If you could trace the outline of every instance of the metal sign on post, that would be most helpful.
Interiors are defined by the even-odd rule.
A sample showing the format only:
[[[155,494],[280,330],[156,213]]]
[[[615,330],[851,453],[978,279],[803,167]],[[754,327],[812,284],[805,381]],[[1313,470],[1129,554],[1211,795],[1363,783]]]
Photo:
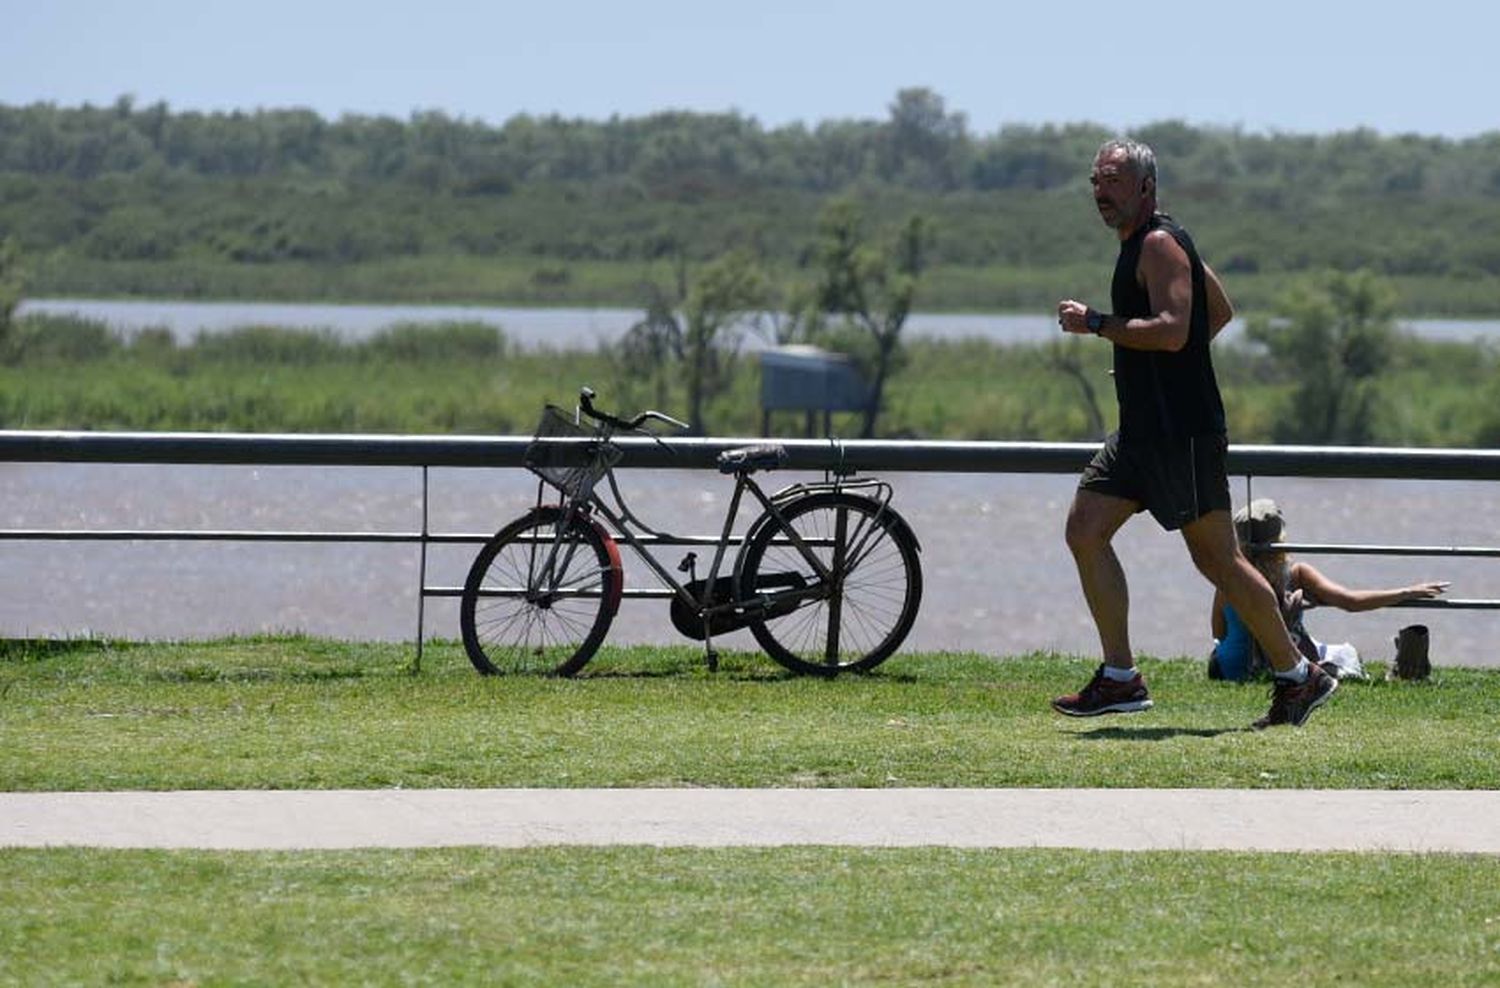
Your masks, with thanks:
[[[823,435],[831,434],[831,413],[835,411],[865,412],[870,404],[871,390],[850,356],[808,345],[785,345],[760,352],[761,380],[762,435],[770,435],[770,413],[783,410],[804,412],[806,416],[805,435],[813,438],[816,412],[823,412]]]

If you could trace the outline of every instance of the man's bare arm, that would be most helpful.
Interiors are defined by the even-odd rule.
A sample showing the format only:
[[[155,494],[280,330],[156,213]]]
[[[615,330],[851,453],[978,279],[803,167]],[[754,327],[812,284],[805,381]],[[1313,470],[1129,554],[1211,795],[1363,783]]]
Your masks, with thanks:
[[[1231,320],[1234,314],[1232,305],[1217,275],[1208,265],[1204,264],[1205,283],[1209,336],[1212,340]]]
[[[1178,351],[1185,346],[1189,337],[1192,303],[1192,284],[1190,263],[1186,252],[1166,230],[1155,230],[1145,238],[1140,257],[1139,270],[1156,313],[1151,317],[1126,320],[1112,315],[1106,320],[1100,335],[1128,349]]]
[[[1150,317],[1127,320],[1115,315],[1106,315],[1099,335],[1129,349],[1161,351],[1179,351],[1185,346],[1190,335],[1192,304],[1191,264],[1185,251],[1166,230],[1155,230],[1147,236],[1142,248],[1139,270],[1156,313]],[[1217,276],[1205,264],[1205,286],[1210,338],[1232,317],[1233,310]],[[1086,323],[1087,306],[1075,299],[1059,303],[1059,319],[1064,331],[1071,333],[1089,333]]]

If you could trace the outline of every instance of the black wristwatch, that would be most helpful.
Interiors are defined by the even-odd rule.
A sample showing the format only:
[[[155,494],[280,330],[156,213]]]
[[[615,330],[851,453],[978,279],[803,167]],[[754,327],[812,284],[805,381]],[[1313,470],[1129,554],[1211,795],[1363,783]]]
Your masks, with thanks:
[[[1085,320],[1086,328],[1091,332],[1097,335],[1102,331],[1106,315],[1090,307],[1086,311]]]

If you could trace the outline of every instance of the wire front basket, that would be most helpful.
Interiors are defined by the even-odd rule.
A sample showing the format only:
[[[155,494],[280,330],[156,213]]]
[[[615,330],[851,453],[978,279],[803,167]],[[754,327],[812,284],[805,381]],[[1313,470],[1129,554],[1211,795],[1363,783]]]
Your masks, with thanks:
[[[533,441],[526,450],[523,461],[524,465],[546,482],[570,496],[576,496],[589,490],[621,458],[621,451],[592,427],[578,423],[569,412],[550,404],[545,406]]]

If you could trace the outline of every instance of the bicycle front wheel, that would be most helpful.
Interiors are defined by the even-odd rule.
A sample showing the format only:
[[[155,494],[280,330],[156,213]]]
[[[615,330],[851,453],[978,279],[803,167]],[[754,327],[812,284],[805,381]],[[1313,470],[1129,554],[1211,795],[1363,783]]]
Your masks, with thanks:
[[[549,507],[536,510],[504,527],[484,545],[470,569],[460,603],[460,620],[466,651],[474,667],[484,674],[532,673],[565,676],[574,674],[588,662],[604,638],[621,598],[622,576],[617,547],[588,520],[576,515],[565,521],[561,508]]]
[[[894,653],[909,632],[921,603],[922,579],[917,542],[906,523],[891,508],[865,497],[837,491],[806,496],[781,508],[788,526],[831,576],[826,580],[781,526],[771,519],[757,526],[747,544],[740,570],[740,597],[764,596],[768,617],[749,625],[756,639],[772,658],[794,672],[823,675],[872,669]]]

